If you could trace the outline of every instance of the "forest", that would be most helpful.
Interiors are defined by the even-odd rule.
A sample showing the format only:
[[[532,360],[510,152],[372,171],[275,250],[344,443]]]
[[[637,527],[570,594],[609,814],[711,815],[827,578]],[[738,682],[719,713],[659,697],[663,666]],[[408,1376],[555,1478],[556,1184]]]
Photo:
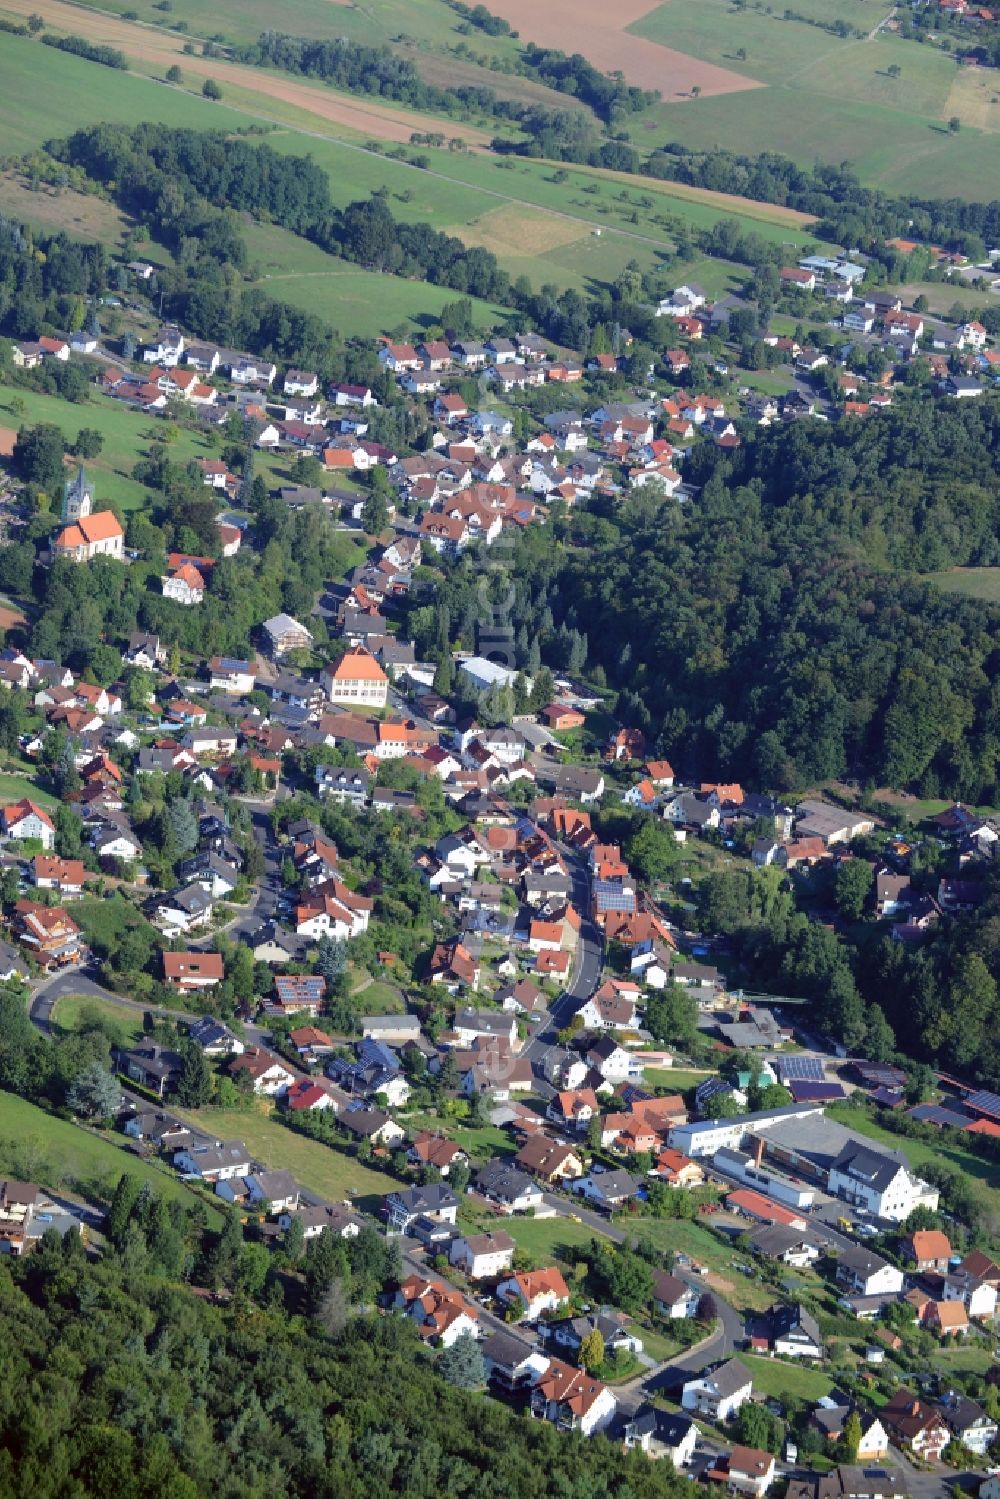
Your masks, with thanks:
[[[383,1237],[369,1227],[354,1241],[335,1240],[329,1230],[303,1250],[300,1235],[277,1254],[244,1237],[234,1214],[219,1233],[206,1230],[204,1208],[169,1205],[126,1174],[116,1188],[107,1219],[108,1247],[98,1261],[88,1258],[77,1236],[48,1233],[32,1256],[0,1265],[0,1308],[6,1333],[0,1358],[0,1493],[31,1492],[42,1499],[79,1495],[172,1499],[263,1499],[307,1494],[314,1499],[354,1499],[358,1494],[497,1499],[661,1499],[680,1494],[685,1481],[637,1452],[626,1456],[606,1438],[570,1439],[546,1422],[523,1419],[493,1399],[450,1385],[407,1319],[358,1314],[397,1273]]]

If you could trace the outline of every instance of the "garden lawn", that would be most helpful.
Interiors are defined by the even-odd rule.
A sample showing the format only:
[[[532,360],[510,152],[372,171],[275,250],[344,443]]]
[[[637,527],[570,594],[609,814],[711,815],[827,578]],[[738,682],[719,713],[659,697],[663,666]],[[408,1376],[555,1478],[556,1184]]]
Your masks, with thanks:
[[[353,1196],[356,1205],[374,1210],[383,1197],[400,1185],[396,1178],[366,1166],[344,1150],[304,1136],[282,1124],[261,1101],[260,1107],[246,1111],[209,1108],[177,1112],[196,1128],[213,1133],[219,1138],[243,1141],[257,1160],[270,1169],[289,1169],[300,1185],[336,1202]]]
[[[188,1207],[205,1200],[204,1194],[187,1186],[166,1165],[153,1160],[143,1160],[127,1149],[124,1136],[89,1130],[56,1117],[24,1099],[0,1091],[0,1170],[36,1180],[53,1191],[69,1183],[101,1203],[109,1203],[121,1175],[127,1171],[165,1197],[182,1203]],[[209,1220],[214,1228],[222,1222],[219,1210],[209,1207]]]
[[[402,1120],[410,1134],[424,1130],[441,1134],[461,1147],[475,1162],[485,1162],[495,1156],[509,1156],[515,1154],[515,1147],[510,1135],[496,1126],[490,1124],[476,1125],[431,1114],[417,1115],[407,1114]]]
[[[755,1391],[777,1399],[787,1406],[800,1406],[814,1403],[830,1392],[833,1387],[833,1379],[825,1373],[802,1360],[793,1362],[739,1353],[737,1357],[752,1372]]]
[[[83,1023],[95,1015],[114,1025],[120,1044],[129,1045],[138,1042],[144,1034],[141,1014],[95,996],[70,994],[59,998],[54,1006],[52,1019],[55,1027],[59,1032],[70,1033],[79,1029]]]
[[[695,1071],[691,1070],[667,1068],[649,1068],[644,1070],[644,1081],[647,1086],[664,1089],[672,1093],[684,1093],[689,1089],[697,1086],[707,1078],[714,1075],[713,1069]],[[637,1060],[641,1060],[641,1053],[635,1053]]]

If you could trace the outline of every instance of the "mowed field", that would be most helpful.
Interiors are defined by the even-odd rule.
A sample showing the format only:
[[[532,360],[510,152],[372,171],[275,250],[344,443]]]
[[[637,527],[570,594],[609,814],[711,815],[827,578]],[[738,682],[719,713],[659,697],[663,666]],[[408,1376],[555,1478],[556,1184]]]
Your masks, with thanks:
[[[621,71],[628,83],[660,92],[665,99],[690,96],[696,86],[705,97],[757,88],[757,81],[727,67],[696,58],[657,40],[633,35],[626,30],[650,10],[649,0],[622,0],[610,9],[602,0],[546,0],[542,5],[535,0],[491,0],[491,9],[511,23],[525,40],[567,51],[580,52],[603,72]]]
[[[899,191],[990,199],[1000,185],[993,134],[1000,128],[1000,75],[989,69],[961,69],[952,54],[903,40],[878,28],[890,11],[884,0],[842,0],[821,9],[815,0],[803,0],[792,19],[779,9],[738,8],[727,0],[667,0],[630,24],[632,35],[664,44],[764,83],[766,88],[746,94],[701,98],[682,106],[666,98],[629,127],[633,143],[640,148],[657,143],[661,132],[697,150],[720,146],[746,154],[775,150],[809,166],[814,161],[851,162],[864,180]],[[841,19],[863,35],[841,38],[808,21],[828,23]],[[953,115],[962,123],[958,135],[947,129]]]
[[[959,567],[925,575],[926,580],[932,582],[943,591],[955,593],[994,604],[1000,604],[1000,567]]]

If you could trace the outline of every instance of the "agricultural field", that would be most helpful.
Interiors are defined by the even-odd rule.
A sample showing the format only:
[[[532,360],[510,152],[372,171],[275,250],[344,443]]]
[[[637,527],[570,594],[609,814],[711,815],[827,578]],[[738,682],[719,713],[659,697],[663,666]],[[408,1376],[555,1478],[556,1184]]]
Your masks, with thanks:
[[[398,1186],[395,1178],[369,1168],[346,1152],[294,1132],[272,1117],[270,1104],[262,1099],[258,1106],[247,1110],[208,1108],[197,1111],[175,1111],[194,1127],[214,1134],[216,1138],[242,1141],[256,1159],[269,1168],[290,1170],[299,1184],[330,1200],[339,1201],[352,1197],[357,1207],[374,1208],[378,1200]]]
[[[190,1207],[206,1198],[183,1183],[165,1164],[140,1158],[126,1147],[126,1136],[88,1130],[52,1115],[25,1100],[5,1092],[0,1094],[0,1171],[25,1179],[35,1179],[52,1191],[66,1185],[99,1202],[109,1203],[120,1176],[126,1172],[149,1184],[159,1194]],[[221,1214],[209,1206],[209,1222],[214,1228],[221,1223]]]
[[[864,181],[887,188],[935,196],[983,197],[984,174],[996,145],[989,137],[1000,129],[1000,80],[989,69],[960,70],[954,56],[938,49],[904,41],[884,31],[872,36],[888,9],[868,0],[844,0],[832,12],[809,3],[795,7],[795,18],[757,6],[738,7],[723,0],[668,0],[635,20],[629,32],[654,44],[667,43],[710,64],[721,65],[767,85],[757,91],[677,102],[668,98],[641,116],[630,132],[637,148],[659,141],[660,133],[696,149],[722,145],[749,154],[775,150],[802,163],[850,161]],[[842,20],[865,36],[841,38],[810,21]],[[947,122],[954,116],[961,122],[960,134],[950,133]]]
[[[34,392],[25,388],[0,385],[0,422],[13,427],[41,422],[53,423],[62,430],[69,443],[74,442],[81,427],[99,430],[105,440],[100,456],[87,462],[87,471],[93,475],[97,500],[115,500],[126,512],[143,508],[148,504],[147,491],[130,476],[137,460],[145,455],[153,441],[162,441],[166,426],[161,419],[114,402],[95,390],[87,403],[70,403],[57,396]],[[199,457],[217,456],[217,450],[206,433],[177,428],[171,450],[172,457],[181,462]]]
[[[1000,604],[1000,567],[957,567],[925,575],[925,580],[931,582],[942,591],[961,594],[967,597],[995,604]]]

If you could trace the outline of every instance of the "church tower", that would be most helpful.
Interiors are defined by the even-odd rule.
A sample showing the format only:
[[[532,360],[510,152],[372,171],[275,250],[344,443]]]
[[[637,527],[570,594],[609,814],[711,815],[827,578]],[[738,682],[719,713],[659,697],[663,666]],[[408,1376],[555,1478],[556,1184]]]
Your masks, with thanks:
[[[92,488],[88,483],[84,467],[81,463],[75,478],[67,480],[65,484],[62,511],[62,520],[64,524],[70,524],[91,515],[94,497]]]

